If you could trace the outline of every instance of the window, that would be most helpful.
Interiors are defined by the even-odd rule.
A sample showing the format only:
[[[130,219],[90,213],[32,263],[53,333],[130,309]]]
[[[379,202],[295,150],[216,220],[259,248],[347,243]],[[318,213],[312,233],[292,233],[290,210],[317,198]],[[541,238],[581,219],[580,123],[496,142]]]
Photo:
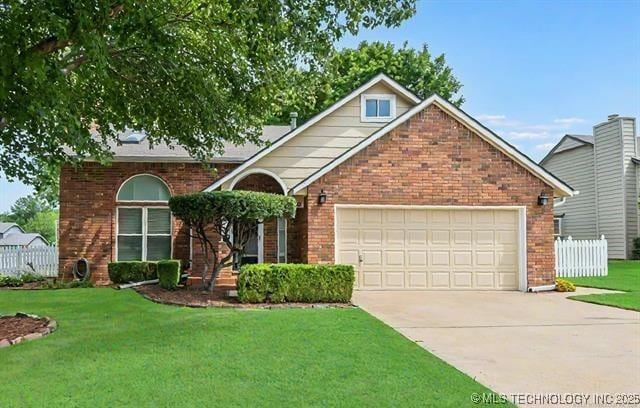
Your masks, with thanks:
[[[145,260],[152,261],[170,259],[172,255],[172,218],[169,208],[165,206],[144,206],[121,206],[117,208],[117,225],[116,260],[121,261]],[[132,177],[123,183],[117,194],[117,202],[154,203],[166,203],[170,197],[170,193],[168,187],[159,177],[147,174],[141,174]]]
[[[171,214],[169,208],[149,207],[119,207],[117,211],[118,215],[117,260],[122,261],[144,260],[153,261],[171,259]]]
[[[562,222],[563,218],[561,217],[554,217],[554,236],[557,237],[561,236],[562,234]]]
[[[386,122],[391,120],[396,117],[395,106],[395,95],[384,95],[364,94],[361,98],[361,121],[366,122]]]
[[[277,218],[277,263],[287,263],[287,242],[286,238],[287,238],[286,232],[287,222],[285,218]]]
[[[159,178],[155,176],[147,174],[142,174],[132,177],[124,182],[117,194],[117,200],[121,202],[139,202],[156,201],[165,202],[169,200],[170,196],[169,190],[165,183]]]

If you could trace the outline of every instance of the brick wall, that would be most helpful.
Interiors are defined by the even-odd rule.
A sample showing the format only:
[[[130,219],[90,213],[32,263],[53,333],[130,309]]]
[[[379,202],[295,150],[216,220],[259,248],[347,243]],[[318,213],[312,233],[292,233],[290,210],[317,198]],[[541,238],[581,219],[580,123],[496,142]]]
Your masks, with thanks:
[[[234,165],[216,165],[217,175],[195,163],[128,163],[114,162],[109,167],[87,161],[78,171],[68,165],[62,168],[60,179],[60,205],[59,244],[60,274],[67,278],[71,276],[73,264],[77,259],[83,257],[89,259],[93,281],[100,283],[108,283],[107,264],[115,259],[116,231],[116,194],[121,184],[130,177],[142,173],[153,174],[163,179],[173,195],[199,191],[208,186],[232,169]],[[189,240],[187,232],[180,221],[174,219],[173,258],[181,259],[185,265],[189,259]]]
[[[363,150],[308,187],[307,213],[308,237],[304,241],[308,262],[334,262],[334,203],[370,204],[467,205],[527,205],[528,283],[533,286],[553,283],[554,272],[553,223],[552,205],[537,206],[537,197],[543,190],[552,197],[552,189],[543,182],[437,107],[431,106]],[[327,202],[320,206],[315,199],[323,188],[327,194]]]

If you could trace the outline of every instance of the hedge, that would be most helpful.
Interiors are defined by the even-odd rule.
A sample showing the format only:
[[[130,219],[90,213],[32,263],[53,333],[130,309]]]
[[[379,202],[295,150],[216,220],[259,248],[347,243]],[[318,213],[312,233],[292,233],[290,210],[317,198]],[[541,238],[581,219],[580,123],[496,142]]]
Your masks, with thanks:
[[[179,282],[180,278],[180,260],[166,260],[164,261],[159,261],[157,265],[157,272],[159,281],[159,285],[163,288],[168,290],[172,290],[176,288]]]
[[[145,261],[124,261],[122,262],[113,262],[108,264],[108,273],[111,281],[116,284],[132,282],[138,282],[157,278],[157,262]]]
[[[242,266],[238,279],[238,299],[244,303],[256,303],[269,302],[273,303],[294,302],[349,302],[352,296],[355,274],[352,265],[274,264],[254,264]]]

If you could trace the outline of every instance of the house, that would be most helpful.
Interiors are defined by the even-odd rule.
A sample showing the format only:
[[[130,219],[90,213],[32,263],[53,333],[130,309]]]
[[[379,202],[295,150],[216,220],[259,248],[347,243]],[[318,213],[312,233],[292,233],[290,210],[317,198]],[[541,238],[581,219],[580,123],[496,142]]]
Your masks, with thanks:
[[[632,251],[633,239],[640,236],[640,213],[639,209],[640,181],[640,139],[636,134],[635,118],[610,115],[607,121],[594,126],[592,135],[565,135],[540,163],[546,169],[568,183],[580,193],[576,196],[556,201],[554,206],[555,232],[558,236],[570,236],[576,239],[595,239],[603,234],[608,242],[609,258],[620,259],[630,259]]]
[[[87,159],[82,168],[63,167],[60,178],[60,273],[69,277],[74,261],[83,256],[90,262],[94,279],[107,281],[107,263],[115,260],[179,258],[197,275],[202,262],[197,245],[192,244],[185,226],[171,216],[166,203],[170,196],[203,190],[240,189],[292,195],[299,202],[295,220],[272,220],[258,226],[258,233],[237,264],[261,262],[347,263],[356,266],[358,288],[365,290],[394,289],[482,289],[521,290],[554,284],[553,209],[548,199],[573,196],[573,189],[458,108],[436,95],[422,100],[389,77],[381,73],[299,127],[264,127],[264,138],[272,143],[262,148],[254,146],[230,147],[223,156],[212,160],[215,174],[190,158],[183,150],[156,146],[153,150],[144,144],[144,136],[130,138],[138,141],[114,146],[115,160],[108,167]],[[236,275],[230,270],[220,274],[218,284],[234,284]]]
[[[48,244],[47,240],[39,234],[35,233],[25,233],[23,229],[16,223],[12,223],[0,222],[0,249],[4,248],[27,247],[47,246]]]

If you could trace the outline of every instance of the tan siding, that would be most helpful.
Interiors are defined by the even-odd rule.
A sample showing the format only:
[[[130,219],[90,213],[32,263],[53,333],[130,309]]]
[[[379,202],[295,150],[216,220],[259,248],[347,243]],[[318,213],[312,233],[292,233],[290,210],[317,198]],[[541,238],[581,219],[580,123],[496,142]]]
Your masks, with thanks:
[[[252,167],[268,170],[278,175],[288,186],[292,187],[373,133],[386,124],[384,123],[361,122],[360,105],[361,95],[358,95],[341,107],[305,131],[256,162]],[[396,93],[396,115],[400,115],[408,110],[414,104]],[[362,93],[364,94],[387,94],[394,93],[389,87],[378,83]]]
[[[577,196],[566,198],[564,204],[554,207],[554,215],[564,214],[562,225],[563,235],[569,235],[576,239],[592,239],[597,238],[596,219],[594,174],[593,155],[593,147],[589,145],[582,145],[582,147],[557,152],[543,163],[545,168],[580,192]]]
[[[595,168],[597,192],[596,201],[598,208],[598,232],[608,238],[609,258],[625,258],[626,254],[625,247],[626,240],[625,227],[625,210],[623,176],[622,143],[620,121],[616,120],[594,127],[595,145]]]
[[[638,198],[636,165],[631,159],[639,154],[636,150],[636,139],[635,120],[630,118],[620,118],[623,144],[624,187],[625,189],[626,211],[627,256],[630,256],[633,246],[633,239],[638,236]]]

